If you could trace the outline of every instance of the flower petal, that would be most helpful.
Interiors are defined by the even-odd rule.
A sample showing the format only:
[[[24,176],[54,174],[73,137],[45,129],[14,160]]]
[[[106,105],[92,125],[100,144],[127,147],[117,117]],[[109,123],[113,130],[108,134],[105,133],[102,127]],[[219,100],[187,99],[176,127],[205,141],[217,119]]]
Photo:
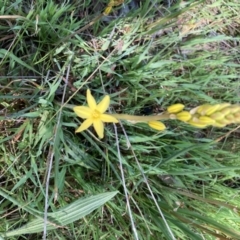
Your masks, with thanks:
[[[86,118],[90,118],[92,115],[92,111],[89,107],[81,106],[77,106],[73,108],[73,109],[77,116],[84,119]]]
[[[100,119],[104,122],[109,122],[118,123],[119,121],[114,117],[110,115],[106,114],[101,114]]]
[[[109,95],[106,95],[102,100],[97,106],[96,108],[100,113],[104,113],[108,108],[110,103],[110,99]]]
[[[89,89],[87,89],[87,99],[88,105],[91,110],[95,110],[97,105],[96,102]]]
[[[81,125],[80,127],[76,129],[75,133],[77,133],[85,130],[91,126],[93,122],[93,120],[91,119],[86,119]]]
[[[95,130],[97,134],[100,139],[103,138],[104,134],[104,126],[102,121],[101,120],[97,120],[93,122],[93,125]]]

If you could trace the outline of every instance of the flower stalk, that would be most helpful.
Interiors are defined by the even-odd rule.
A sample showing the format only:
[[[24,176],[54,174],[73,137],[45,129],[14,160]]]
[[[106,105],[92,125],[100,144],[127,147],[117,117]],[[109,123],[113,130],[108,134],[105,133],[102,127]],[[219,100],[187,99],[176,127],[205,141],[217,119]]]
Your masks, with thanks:
[[[171,114],[165,112],[163,113],[158,115],[148,116],[139,116],[135,115],[119,114],[108,114],[120,120],[125,120],[135,122],[146,122],[153,121],[164,120],[171,119]]]
[[[104,134],[104,123],[118,123],[119,120],[125,120],[134,123],[143,122],[147,123],[150,127],[159,131],[165,130],[166,126],[159,120],[169,120],[173,119],[181,121],[198,128],[204,128],[209,126],[220,127],[224,127],[229,124],[240,123],[240,105],[232,105],[229,103],[222,103],[213,105],[207,104],[201,105],[188,111],[184,110],[185,105],[178,103],[167,107],[167,111],[157,115],[147,116],[140,116],[124,114],[115,114],[105,113],[108,108],[110,103],[110,98],[108,94],[103,98],[101,102],[97,104],[91,93],[89,89],[87,91],[87,99],[88,107],[84,106],[78,106],[72,107],[77,116],[85,119],[79,128],[76,129],[76,133],[84,131],[92,125],[94,128],[99,138],[103,138]]]

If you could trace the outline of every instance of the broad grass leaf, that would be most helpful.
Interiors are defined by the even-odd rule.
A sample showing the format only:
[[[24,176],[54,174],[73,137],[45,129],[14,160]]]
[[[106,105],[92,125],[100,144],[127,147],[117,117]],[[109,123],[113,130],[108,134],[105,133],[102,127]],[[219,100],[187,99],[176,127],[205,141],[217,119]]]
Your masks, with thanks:
[[[104,193],[78,200],[62,208],[55,212],[48,214],[47,230],[50,230],[65,226],[78,220],[89,214],[94,210],[98,208],[114,197],[118,192],[114,191],[115,192],[108,192]],[[42,218],[38,217],[22,227],[5,233],[4,236],[7,237],[15,236],[25,234],[43,232],[44,222],[43,216]]]

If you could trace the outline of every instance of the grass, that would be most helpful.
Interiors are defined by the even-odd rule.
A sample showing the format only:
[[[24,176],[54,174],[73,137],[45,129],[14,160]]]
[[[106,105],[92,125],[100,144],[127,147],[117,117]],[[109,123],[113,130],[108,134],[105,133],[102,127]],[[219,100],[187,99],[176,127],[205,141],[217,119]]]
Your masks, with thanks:
[[[0,6],[0,99],[0,126],[1,130],[0,145],[0,238],[17,239],[51,239],[238,239],[240,234],[239,201],[240,146],[238,125],[230,125],[223,129],[215,128],[197,129],[185,124],[174,121],[165,121],[168,130],[161,132],[149,129],[147,125],[124,122],[116,125],[106,124],[104,139],[100,141],[92,128],[76,135],[75,130],[82,120],[63,104],[86,105],[86,89],[90,88],[95,98],[99,100],[107,93],[111,96],[111,112],[140,115],[151,115],[164,111],[169,105],[180,102],[189,109],[205,103],[229,102],[238,105],[240,96],[239,65],[239,2],[234,0],[182,1],[138,1],[138,5],[129,5],[130,0],[115,8],[110,15],[98,20],[80,33],[62,42],[67,37],[99,16],[107,6],[108,1],[75,1],[60,3],[56,1],[45,1],[31,2],[2,0]],[[133,8],[128,12],[126,7]],[[48,212],[48,224],[46,218]]]

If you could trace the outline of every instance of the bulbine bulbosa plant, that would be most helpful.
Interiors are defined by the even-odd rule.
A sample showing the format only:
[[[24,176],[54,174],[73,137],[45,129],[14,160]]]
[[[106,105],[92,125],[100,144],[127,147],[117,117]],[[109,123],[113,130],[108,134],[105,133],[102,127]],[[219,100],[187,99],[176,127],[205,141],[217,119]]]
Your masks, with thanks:
[[[103,138],[104,134],[104,122],[111,123],[117,123],[121,120],[125,120],[133,123],[144,122],[148,124],[151,128],[161,131],[167,128],[166,127],[162,120],[169,120],[174,119],[179,120],[198,128],[204,128],[209,126],[213,126],[222,128],[229,124],[233,124],[240,123],[240,105],[233,105],[229,103],[224,103],[216,104],[212,105],[208,104],[201,105],[188,111],[184,110],[185,106],[179,103],[169,106],[166,111],[162,113],[157,115],[145,116],[140,116],[124,114],[115,114],[105,113],[110,105],[110,98],[107,94],[98,105],[88,88],[86,97],[87,99],[88,106],[77,106],[73,108],[74,111],[79,118],[85,119],[79,128],[76,129],[76,132],[80,132],[85,130],[93,125],[96,132],[99,138]]]

